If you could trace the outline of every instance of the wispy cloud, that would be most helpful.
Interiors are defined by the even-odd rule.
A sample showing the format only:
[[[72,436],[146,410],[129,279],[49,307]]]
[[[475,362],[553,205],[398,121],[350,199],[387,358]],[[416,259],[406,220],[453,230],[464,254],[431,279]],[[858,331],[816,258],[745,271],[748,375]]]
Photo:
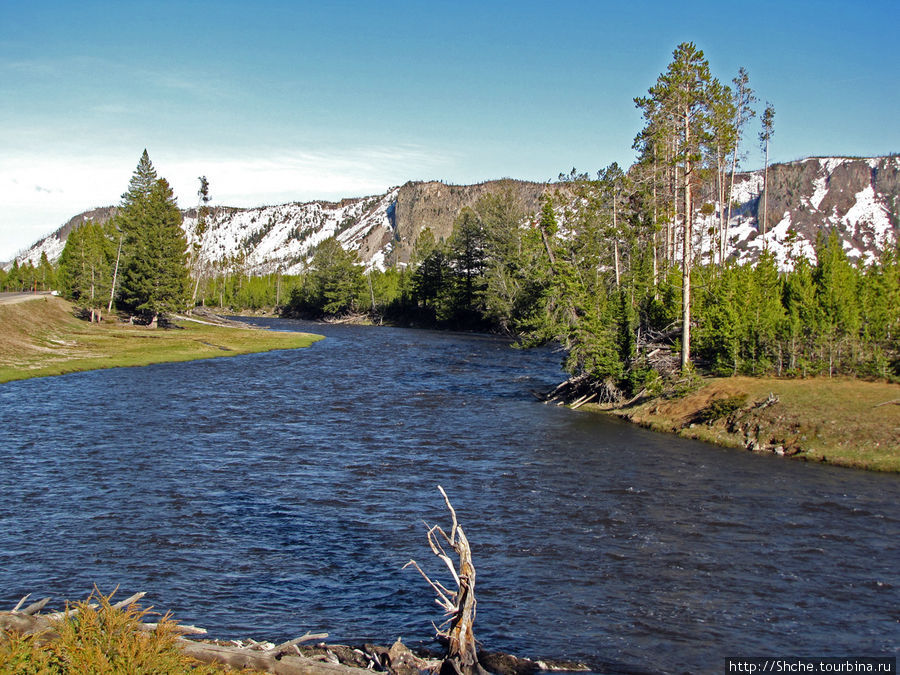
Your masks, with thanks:
[[[438,156],[416,146],[348,148],[340,151],[261,152],[251,155],[210,157],[191,159],[160,157],[160,172],[170,171],[178,196],[193,201],[196,192],[197,176],[204,175],[209,179],[214,198],[219,203],[235,206],[254,206],[281,201],[297,201],[377,194],[396,184],[420,175],[431,175],[451,159],[446,156]]]
[[[173,187],[181,207],[186,208],[195,205],[199,176],[204,175],[209,179],[214,204],[247,207],[295,201],[306,201],[378,194],[409,179],[431,177],[442,174],[457,158],[447,154],[438,154],[418,145],[352,147],[331,151],[244,150],[240,153],[217,150],[187,154],[181,149],[155,151],[150,147],[150,154],[159,175],[166,178]],[[98,206],[117,204],[138,161],[139,150],[129,154],[107,152],[103,154],[70,154],[36,153],[0,156],[0,192],[4,197],[4,207],[0,214],[0,260],[8,258],[50,232],[81,211]]]

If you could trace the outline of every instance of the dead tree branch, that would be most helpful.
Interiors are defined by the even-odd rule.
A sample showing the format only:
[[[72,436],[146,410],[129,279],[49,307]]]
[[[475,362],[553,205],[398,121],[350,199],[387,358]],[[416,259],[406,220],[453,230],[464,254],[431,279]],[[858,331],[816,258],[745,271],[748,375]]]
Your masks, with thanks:
[[[470,546],[462,527],[458,523],[456,512],[442,486],[437,486],[451,515],[452,523],[449,536],[443,528],[436,525],[427,529],[427,540],[432,551],[448,568],[457,587],[456,591],[451,590],[439,582],[431,580],[414,560],[410,560],[404,567],[414,566],[437,594],[436,602],[445,609],[445,616],[449,617],[441,626],[450,624],[446,630],[436,627],[438,636],[447,640],[449,649],[441,667],[441,675],[487,675],[478,659],[473,627],[476,612],[475,585],[475,570],[472,560]],[[457,556],[458,566],[451,558],[442,544],[442,539]]]

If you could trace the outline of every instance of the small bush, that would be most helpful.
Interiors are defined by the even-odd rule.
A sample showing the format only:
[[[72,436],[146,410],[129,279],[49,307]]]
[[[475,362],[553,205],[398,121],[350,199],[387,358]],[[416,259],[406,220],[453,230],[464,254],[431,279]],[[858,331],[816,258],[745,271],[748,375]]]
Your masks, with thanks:
[[[698,412],[696,421],[702,423],[711,423],[722,418],[726,417],[746,404],[748,397],[749,396],[745,393],[726,398],[714,400],[705,408]]]
[[[115,675],[122,673],[137,675],[162,675],[188,673],[202,675],[223,673],[223,669],[203,664],[182,654],[176,644],[176,623],[167,615],[160,620],[156,630],[144,631],[140,626],[148,612],[132,605],[124,609],[112,608],[109,597],[96,592],[87,600],[73,605],[78,611],[52,623],[51,629],[43,634],[34,635],[0,634],[0,673],[55,675],[74,675],[78,674]]]

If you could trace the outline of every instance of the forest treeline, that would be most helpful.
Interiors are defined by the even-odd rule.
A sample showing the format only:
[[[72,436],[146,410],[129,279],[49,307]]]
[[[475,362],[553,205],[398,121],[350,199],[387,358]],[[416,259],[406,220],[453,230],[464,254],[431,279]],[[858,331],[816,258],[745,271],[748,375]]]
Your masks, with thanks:
[[[71,233],[57,270],[43,258],[39,266],[16,266],[0,278],[2,288],[50,288],[56,284],[94,316],[115,306],[153,322],[156,316],[198,304],[239,309],[279,307],[287,317],[323,318],[362,314],[394,324],[494,331],[513,336],[524,346],[555,342],[562,346],[568,373],[602,384],[603,396],[616,401],[699,369],[707,373],[794,376],[845,374],[900,379],[900,254],[895,244],[870,266],[849,261],[835,232],[822,232],[816,246],[816,263],[799,256],[783,271],[765,249],[755,265],[738,265],[727,258],[731,189],[756,99],[743,68],[726,86],[713,76],[702,52],[689,42],[677,46],[668,68],[636,103],[645,124],[633,143],[639,160],[625,172],[614,163],[592,176],[573,170],[547,186],[539,213],[528,213],[509,187],[490,193],[459,213],[449,239],[437,239],[428,228],[419,233],[409,264],[381,271],[367,270],[333,238],[319,243],[300,275],[248,276],[238,261],[225,261],[212,271],[200,264],[198,247],[188,247],[168,183],[156,177],[145,151],[115,218],[104,226],[87,223]],[[757,137],[765,155],[774,136],[774,107],[766,103]],[[202,235],[208,206],[208,183],[201,178],[198,232]],[[758,228],[761,235],[768,228],[764,188]],[[714,242],[700,254],[699,239]]]

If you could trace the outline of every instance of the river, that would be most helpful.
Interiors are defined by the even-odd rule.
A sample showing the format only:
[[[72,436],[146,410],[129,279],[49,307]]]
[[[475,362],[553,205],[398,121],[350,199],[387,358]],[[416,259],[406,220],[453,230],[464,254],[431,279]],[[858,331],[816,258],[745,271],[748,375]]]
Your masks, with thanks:
[[[421,576],[402,566],[412,557],[438,577],[442,569],[427,547],[423,522],[450,525],[437,484],[446,488],[473,547],[478,603],[475,634],[488,648],[536,658],[581,658],[598,672],[722,672],[730,656],[897,656],[900,646],[900,478],[758,456],[650,432],[600,415],[542,405],[530,394],[560,381],[559,355],[547,350],[520,351],[493,337],[376,327],[328,326],[261,318],[260,324],[323,333],[328,338],[305,349],[12,382],[0,388],[0,606],[12,606],[25,592],[79,600],[92,590],[147,591],[150,602],[219,636],[282,640],[310,631],[328,631],[333,641],[428,644],[441,611]]]

